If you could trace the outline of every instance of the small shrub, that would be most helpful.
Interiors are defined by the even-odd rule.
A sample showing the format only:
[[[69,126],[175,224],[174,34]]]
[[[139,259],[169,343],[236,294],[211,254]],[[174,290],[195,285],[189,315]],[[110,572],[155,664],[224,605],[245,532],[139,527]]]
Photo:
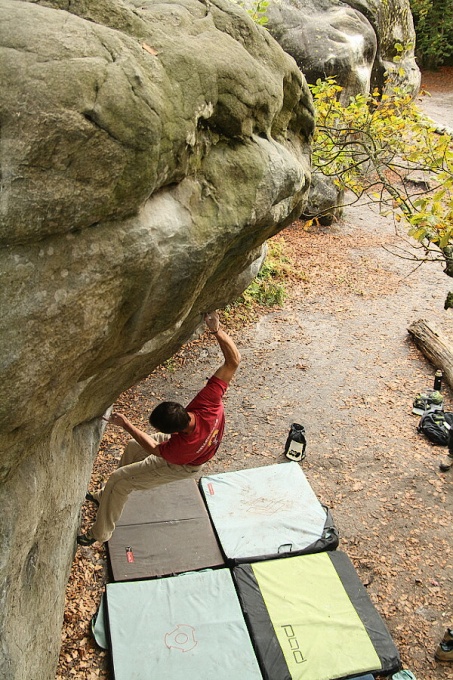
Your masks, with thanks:
[[[451,1],[439,0],[410,0],[411,9],[413,14],[416,37],[416,53],[421,65],[428,69],[435,69],[444,63],[453,53],[453,5]]]
[[[269,242],[267,256],[258,274],[239,299],[240,303],[248,305],[255,303],[266,306],[277,306],[282,305],[286,297],[285,287],[280,281],[287,268],[291,266],[289,260],[283,253],[283,243]]]

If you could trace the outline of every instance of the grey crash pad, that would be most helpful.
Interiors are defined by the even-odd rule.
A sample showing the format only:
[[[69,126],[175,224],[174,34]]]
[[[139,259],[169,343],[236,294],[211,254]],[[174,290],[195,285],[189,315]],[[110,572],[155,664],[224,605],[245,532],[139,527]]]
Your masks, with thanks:
[[[122,515],[107,546],[113,581],[123,581],[155,577],[224,565],[224,561],[204,503],[195,480],[182,480],[149,490],[132,492],[129,497]]]

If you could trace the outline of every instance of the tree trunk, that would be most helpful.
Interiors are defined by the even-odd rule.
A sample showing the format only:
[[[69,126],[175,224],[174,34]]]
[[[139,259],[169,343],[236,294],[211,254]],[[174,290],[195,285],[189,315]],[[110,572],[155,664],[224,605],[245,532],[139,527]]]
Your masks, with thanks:
[[[412,323],[408,329],[416,344],[423,353],[433,364],[437,368],[441,369],[444,375],[444,379],[453,390],[453,345],[444,337],[424,320],[419,320]]]

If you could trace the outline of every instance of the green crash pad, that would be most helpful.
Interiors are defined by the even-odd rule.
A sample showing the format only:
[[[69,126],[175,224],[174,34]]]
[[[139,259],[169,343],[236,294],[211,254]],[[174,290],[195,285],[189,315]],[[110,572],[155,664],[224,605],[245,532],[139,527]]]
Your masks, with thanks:
[[[233,571],[241,603],[246,616],[254,645],[265,680],[334,680],[369,673],[390,674],[400,669],[400,661],[398,652],[382,619],[372,603],[353,566],[345,553],[337,551],[290,557],[286,559],[236,566]]]

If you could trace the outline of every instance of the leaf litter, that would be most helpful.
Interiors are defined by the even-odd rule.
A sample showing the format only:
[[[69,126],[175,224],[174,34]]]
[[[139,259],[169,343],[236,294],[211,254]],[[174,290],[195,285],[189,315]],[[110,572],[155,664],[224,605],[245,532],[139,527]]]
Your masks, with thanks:
[[[442,309],[449,279],[431,264],[411,275],[412,264],[393,257],[381,247],[398,240],[391,224],[364,205],[348,210],[343,221],[325,229],[296,222],[277,237],[294,265],[303,269],[303,276],[286,271],[287,300],[272,311],[260,306],[223,315],[223,324],[236,340],[243,358],[237,377],[226,395],[227,429],[220,451],[202,470],[206,474],[284,462],[283,449],[290,422],[303,422],[308,436],[307,457],[301,466],[319,499],[330,508],[340,533],[340,548],[350,556],[371,599],[385,621],[400,652],[403,663],[420,680],[453,679],[453,664],[436,662],[433,655],[445,628],[453,624],[452,472],[443,475],[437,466],[446,449],[434,446],[415,431],[419,419],[410,412],[416,392],[432,384],[434,369],[408,338],[407,325],[420,315],[433,320],[448,336],[452,320]],[[95,545],[77,551],[67,588],[61,651],[56,680],[112,678],[108,654],[95,645],[90,627],[109,577],[104,546]],[[125,412],[137,426],[146,428],[148,414],[159,401],[172,398],[187,403],[219,363],[220,355],[214,339],[206,333],[184,346],[172,359],[119,398],[114,409]],[[97,489],[116,466],[128,435],[108,425],[89,482],[91,491]],[[94,506],[82,505],[82,528],[87,527],[94,518]],[[445,408],[453,411],[451,390],[444,388]]]

